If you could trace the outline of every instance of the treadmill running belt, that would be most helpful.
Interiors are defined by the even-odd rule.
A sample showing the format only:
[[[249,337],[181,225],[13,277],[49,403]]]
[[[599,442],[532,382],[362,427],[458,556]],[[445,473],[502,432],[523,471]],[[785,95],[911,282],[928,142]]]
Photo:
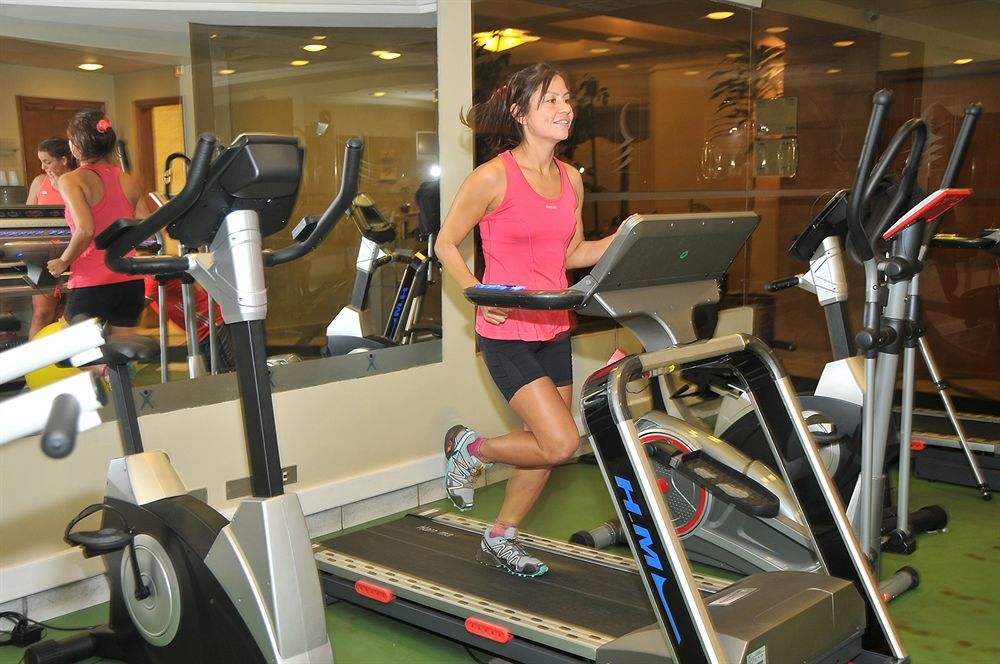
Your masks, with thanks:
[[[638,574],[589,563],[549,551],[535,552],[549,567],[549,572],[537,578],[523,578],[481,564],[474,559],[482,538],[480,534],[458,529],[413,515],[408,515],[403,518],[328,540],[322,544],[333,550],[407,573],[485,600],[553,618],[599,633],[617,637],[656,622]]]

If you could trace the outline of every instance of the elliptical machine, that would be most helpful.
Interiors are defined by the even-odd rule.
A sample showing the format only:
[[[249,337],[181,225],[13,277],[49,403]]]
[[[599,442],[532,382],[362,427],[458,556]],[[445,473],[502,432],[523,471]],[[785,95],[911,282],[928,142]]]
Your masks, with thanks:
[[[135,427],[136,437],[125,437],[126,456],[112,461],[105,503],[85,509],[69,528],[89,513],[103,512],[102,529],[93,532],[67,531],[69,541],[84,546],[86,555],[106,555],[111,591],[111,620],[108,626],[61,641],[35,645],[26,655],[28,664],[78,661],[94,655],[134,662],[333,662],[323,603],[306,524],[297,496],[283,493],[283,482],[265,352],[263,325],[267,307],[263,268],[295,260],[315,248],[347,208],[355,192],[362,149],[359,138],[348,142],[341,191],[326,211],[295,244],[272,252],[261,249],[262,237],[282,230],[294,203],[301,173],[302,151],[294,137],[241,135],[213,161],[216,138],[201,135],[185,188],[146,220],[119,220],[96,238],[110,268],[129,274],[190,273],[219,302],[233,339],[253,495],[241,502],[231,522],[188,494],[164,452],[142,451],[136,424],[126,404],[118,406],[121,425]],[[209,246],[209,252],[179,256],[127,257],[136,244],[169,225],[171,235],[187,246]],[[125,400],[130,393],[124,384],[114,391]]]

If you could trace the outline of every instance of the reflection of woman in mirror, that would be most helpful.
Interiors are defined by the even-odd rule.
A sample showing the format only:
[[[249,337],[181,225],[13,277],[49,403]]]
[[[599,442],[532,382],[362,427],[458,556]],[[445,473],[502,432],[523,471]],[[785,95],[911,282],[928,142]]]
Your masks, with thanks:
[[[71,239],[61,256],[49,261],[48,270],[56,278],[72,266],[72,274],[69,283],[70,292],[66,309],[66,317],[71,320],[79,314],[101,318],[111,326],[112,334],[130,333],[136,325],[145,303],[143,277],[112,272],[104,263],[104,252],[95,246],[94,237],[118,219],[145,216],[148,212],[139,182],[124,172],[120,166],[112,161],[117,139],[109,119],[100,110],[86,110],[78,112],[68,125],[69,148],[80,163],[79,168],[62,176],[60,180],[60,189],[66,204],[66,219],[71,231]]]
[[[29,188],[26,205],[64,205],[64,200],[59,190],[59,178],[66,173],[77,168],[77,161],[70,151],[68,141],[62,138],[52,137],[43,141],[38,145],[37,154],[43,173],[34,178]],[[65,302],[58,285],[52,294],[37,293],[32,296],[32,318],[29,328],[29,339],[34,337],[41,329],[57,320],[63,309]]]
[[[479,283],[464,261],[459,246],[476,226],[480,228],[485,264],[484,283],[521,285],[529,289],[562,289],[568,287],[567,270],[595,265],[613,238],[585,242],[582,223],[583,184],[579,172],[555,158],[556,146],[569,137],[574,116],[567,76],[549,64],[540,63],[517,72],[484,103],[474,106],[465,120],[481,136],[489,136],[498,155],[477,168],[463,183],[444,221],[436,243],[437,254],[446,272],[464,289]],[[444,441],[447,458],[446,488],[453,503],[463,511],[472,507],[475,478],[488,463],[501,462],[517,467],[507,484],[504,503],[493,526],[486,530],[477,559],[521,576],[539,576],[548,570],[546,565],[526,551],[516,538],[518,526],[542,492],[553,467],[566,461],[577,451],[580,435],[571,412],[572,372],[569,313],[565,311],[531,311],[480,306],[476,314],[477,340],[494,381],[526,429],[487,439],[461,424],[451,428]]]

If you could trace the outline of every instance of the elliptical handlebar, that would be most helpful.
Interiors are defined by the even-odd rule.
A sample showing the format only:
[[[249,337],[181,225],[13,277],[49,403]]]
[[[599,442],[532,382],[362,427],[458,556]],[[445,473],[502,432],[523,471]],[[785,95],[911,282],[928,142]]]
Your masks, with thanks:
[[[911,148],[904,165],[897,190],[890,203],[883,211],[881,217],[871,225],[867,240],[873,251],[878,240],[896,221],[903,203],[909,199],[914,189],[927,136],[927,125],[921,118],[912,118],[901,126],[893,136],[869,177],[860,200],[861,212],[867,216],[867,211],[879,185],[889,168],[899,155],[908,139],[912,139]],[[865,218],[861,223],[862,229],[870,226]]]
[[[944,189],[953,187],[964,161],[969,145],[973,131],[982,113],[982,104],[978,102],[973,102],[966,107],[963,120],[953,149],[941,181],[940,188]]]
[[[292,261],[312,251],[329,233],[344,215],[352,203],[358,188],[360,167],[363,150],[363,141],[359,138],[355,137],[348,140],[345,150],[344,168],[340,190],[330,205],[311,229],[309,233],[292,244],[277,250],[264,252],[264,265],[270,267]]]
[[[847,214],[848,226],[848,236],[856,254],[863,261],[871,260],[875,255],[864,229],[864,224],[861,218],[863,197],[856,194],[864,191],[868,184],[878,145],[878,140],[885,122],[893,96],[891,91],[883,88],[873,96],[873,107],[863,145],[854,182],[851,191],[856,193],[851,196]]]
[[[200,137],[187,177],[184,188],[174,197],[143,220],[119,219],[98,235],[95,241],[97,247],[106,251],[105,263],[111,270],[130,275],[167,273],[186,271],[188,264],[187,258],[170,256],[126,257],[127,253],[188,212],[197,201],[205,185],[217,140],[213,134],[203,133]]]

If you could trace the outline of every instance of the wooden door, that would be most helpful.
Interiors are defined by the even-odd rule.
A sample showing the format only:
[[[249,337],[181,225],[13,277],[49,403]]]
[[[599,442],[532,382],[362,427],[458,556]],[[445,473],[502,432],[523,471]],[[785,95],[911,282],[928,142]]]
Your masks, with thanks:
[[[41,172],[36,149],[40,142],[51,137],[66,137],[68,123],[80,110],[93,109],[105,110],[105,102],[43,98],[17,96],[18,116],[23,150],[25,181],[26,187]]]
[[[181,119],[181,97],[168,97],[134,101],[137,151],[134,157],[135,175],[143,185],[145,191],[152,192],[161,190],[161,179],[166,156],[174,152],[184,152],[183,133],[183,125]],[[184,180],[183,165],[178,161],[171,192],[176,193],[182,188]],[[170,115],[169,126],[165,126],[162,118],[157,123],[157,111],[175,107],[177,112]]]

